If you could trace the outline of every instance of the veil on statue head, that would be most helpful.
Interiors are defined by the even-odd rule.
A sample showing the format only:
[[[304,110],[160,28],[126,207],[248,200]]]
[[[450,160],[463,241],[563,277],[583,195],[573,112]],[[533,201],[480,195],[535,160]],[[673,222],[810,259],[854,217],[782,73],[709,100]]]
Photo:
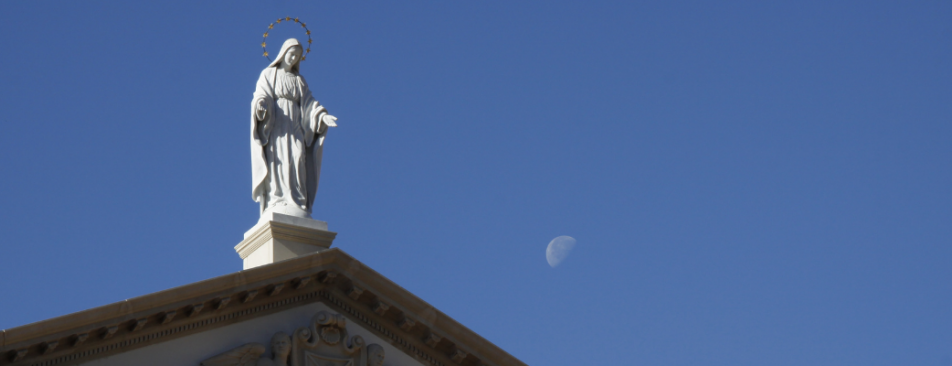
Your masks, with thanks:
[[[303,47],[297,39],[293,38],[289,38],[284,42],[278,55],[272,62],[268,67],[275,67],[282,63],[284,59],[286,53],[290,48],[295,46],[300,47],[303,52]],[[300,62],[301,64],[302,59],[299,59],[297,63],[293,66],[292,71],[299,72]]]

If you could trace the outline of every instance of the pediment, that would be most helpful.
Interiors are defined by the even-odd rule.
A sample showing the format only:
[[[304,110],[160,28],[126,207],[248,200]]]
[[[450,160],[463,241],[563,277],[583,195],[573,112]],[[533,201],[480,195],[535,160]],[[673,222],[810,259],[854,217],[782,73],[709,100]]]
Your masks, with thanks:
[[[381,337],[322,303],[318,302],[205,331],[91,361],[81,365],[110,366],[192,365],[199,366],[355,366],[364,365],[368,366],[393,365],[419,366],[426,365]]]
[[[386,366],[409,365],[525,365],[520,361],[337,248],[326,251],[255,268],[53,319],[0,332],[0,365],[58,366],[63,365],[120,365],[109,361],[132,362],[133,355],[144,364],[166,365],[183,363],[196,365],[214,356],[255,342],[269,350],[272,336],[279,332],[288,332],[293,342],[305,340],[308,348],[295,343],[295,366],[314,365],[367,365],[367,347],[375,343],[386,349]],[[161,358],[188,353],[192,359],[177,359],[176,363],[160,362]],[[351,353],[333,351],[341,346],[350,347]],[[341,339],[331,345],[335,328]],[[334,320],[322,325],[319,316]],[[149,349],[161,351],[155,354],[148,353]]]

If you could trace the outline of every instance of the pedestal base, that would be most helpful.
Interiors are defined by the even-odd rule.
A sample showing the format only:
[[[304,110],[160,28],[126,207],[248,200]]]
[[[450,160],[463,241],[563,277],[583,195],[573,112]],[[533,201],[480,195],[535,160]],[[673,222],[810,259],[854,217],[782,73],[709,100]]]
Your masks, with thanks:
[[[327,230],[327,222],[285,215],[280,213],[266,212],[256,225],[244,234],[244,240],[234,248],[244,261],[244,269],[247,269],[329,249],[336,234]]]

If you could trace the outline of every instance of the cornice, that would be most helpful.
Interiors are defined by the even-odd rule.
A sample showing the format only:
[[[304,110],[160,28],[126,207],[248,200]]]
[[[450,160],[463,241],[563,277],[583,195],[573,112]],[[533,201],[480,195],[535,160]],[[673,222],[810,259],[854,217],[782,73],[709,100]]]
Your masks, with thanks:
[[[320,302],[349,317],[391,344],[426,364],[437,366],[519,365],[523,363],[396,284],[335,247],[330,250],[255,268],[23,326],[0,331],[0,365],[64,366],[77,364],[288,309],[314,302]]]

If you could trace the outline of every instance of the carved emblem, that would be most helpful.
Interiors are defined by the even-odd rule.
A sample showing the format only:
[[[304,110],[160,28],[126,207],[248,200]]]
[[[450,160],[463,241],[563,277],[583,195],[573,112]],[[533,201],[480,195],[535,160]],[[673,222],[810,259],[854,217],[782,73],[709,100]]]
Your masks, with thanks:
[[[315,315],[309,325],[298,329],[290,336],[283,332],[278,332],[271,339],[271,358],[262,357],[266,351],[266,347],[258,343],[250,343],[218,355],[201,362],[201,366],[383,366],[385,354],[383,347],[377,344],[366,346],[363,338],[359,336],[349,337],[346,327],[346,319],[340,315],[321,311]]]

